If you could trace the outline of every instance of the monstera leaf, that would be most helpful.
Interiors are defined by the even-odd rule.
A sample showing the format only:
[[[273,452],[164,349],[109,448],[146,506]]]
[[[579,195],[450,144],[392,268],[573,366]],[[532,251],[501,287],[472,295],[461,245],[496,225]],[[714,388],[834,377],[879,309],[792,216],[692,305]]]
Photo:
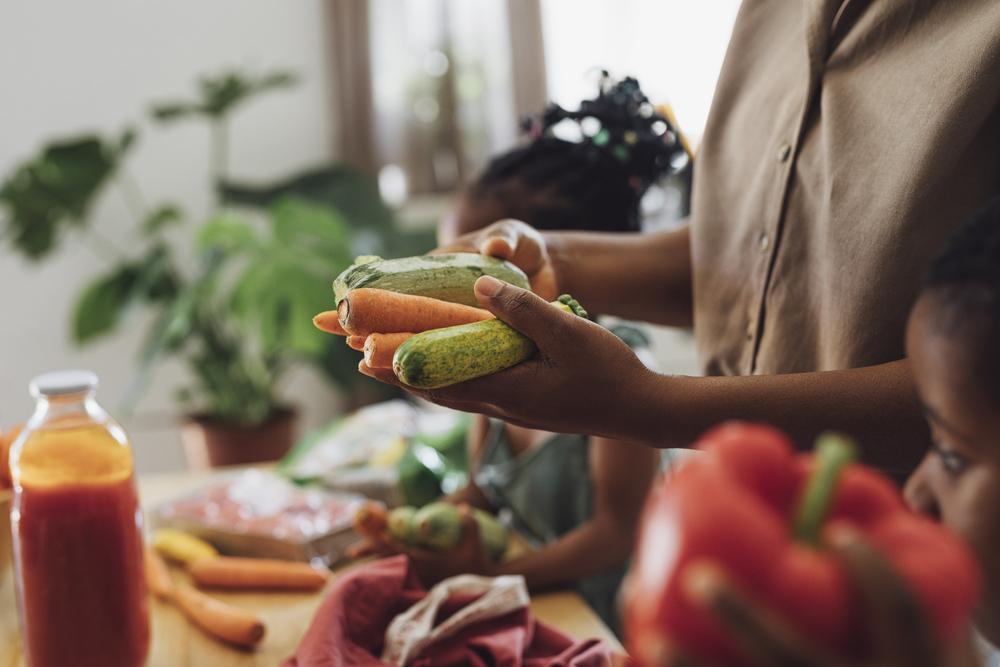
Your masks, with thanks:
[[[281,350],[292,355],[314,358],[322,355],[328,339],[312,325],[312,318],[317,312],[331,308],[332,298],[330,286],[331,279],[351,263],[352,255],[350,230],[343,218],[331,210],[300,199],[287,198],[278,201],[270,209],[271,236],[252,251],[246,268],[238,278],[234,287],[232,301],[234,313],[255,329],[264,350]]]
[[[110,141],[91,135],[55,142],[44,147],[40,154],[19,166],[0,188],[0,205],[7,209],[7,235],[16,249],[32,259],[40,259],[56,248],[61,232],[68,227],[81,225],[96,196],[112,174],[135,138],[134,132],[126,131],[118,140]]]
[[[387,234],[392,230],[394,220],[392,212],[381,198],[374,182],[362,173],[348,166],[334,164],[315,167],[273,184],[257,185],[229,181],[221,183],[218,190],[220,198],[224,203],[262,208],[266,209],[282,198],[294,197],[325,206],[338,212],[355,228],[367,228],[378,234]]]
[[[154,246],[139,260],[118,265],[110,273],[98,278],[85,287],[77,301],[72,320],[72,335],[75,342],[82,344],[114,331],[128,308],[136,302],[153,303],[171,302],[177,295],[180,288],[170,251],[165,245],[159,244]]]

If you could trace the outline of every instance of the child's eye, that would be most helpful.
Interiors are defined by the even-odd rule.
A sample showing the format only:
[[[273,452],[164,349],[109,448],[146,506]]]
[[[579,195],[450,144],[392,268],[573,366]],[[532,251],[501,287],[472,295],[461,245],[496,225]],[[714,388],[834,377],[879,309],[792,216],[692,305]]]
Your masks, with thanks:
[[[952,476],[957,476],[964,472],[970,463],[967,458],[958,453],[939,442],[934,442],[932,447],[935,454],[939,459],[943,467],[948,474]]]

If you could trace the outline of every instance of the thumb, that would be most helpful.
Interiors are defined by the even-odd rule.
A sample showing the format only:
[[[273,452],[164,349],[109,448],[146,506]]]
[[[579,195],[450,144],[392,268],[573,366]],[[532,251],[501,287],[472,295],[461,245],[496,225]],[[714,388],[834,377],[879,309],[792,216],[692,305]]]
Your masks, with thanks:
[[[499,280],[491,276],[482,276],[476,282],[474,287],[477,298],[481,304],[498,318],[539,344],[543,341],[551,340],[562,335],[575,315],[571,315],[553,306],[532,292]]]

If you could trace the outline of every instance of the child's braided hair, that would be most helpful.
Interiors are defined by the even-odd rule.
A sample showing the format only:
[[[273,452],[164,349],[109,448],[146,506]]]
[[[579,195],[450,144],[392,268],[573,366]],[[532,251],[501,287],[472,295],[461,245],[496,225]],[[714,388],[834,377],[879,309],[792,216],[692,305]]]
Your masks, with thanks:
[[[502,200],[512,215],[540,229],[573,229],[599,231],[636,231],[640,225],[640,202],[647,189],[665,175],[682,170],[688,165],[687,155],[677,130],[671,122],[653,107],[633,77],[613,82],[607,72],[603,72],[597,98],[582,101],[578,110],[571,111],[552,103],[543,113],[524,119],[523,129],[530,138],[529,142],[493,159],[468,191],[472,198],[496,197]]]
[[[935,294],[935,326],[939,332],[947,336],[961,336],[963,345],[975,353],[977,379],[1000,401],[1000,196],[970,218],[951,238],[933,264],[924,282],[924,292]]]

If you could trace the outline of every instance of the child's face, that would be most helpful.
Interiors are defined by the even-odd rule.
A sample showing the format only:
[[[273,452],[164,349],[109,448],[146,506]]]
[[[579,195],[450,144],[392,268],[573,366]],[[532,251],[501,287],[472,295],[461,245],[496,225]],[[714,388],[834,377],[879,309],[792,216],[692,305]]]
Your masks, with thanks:
[[[1000,405],[977,383],[975,355],[960,329],[955,333],[940,333],[935,326],[936,298],[932,293],[921,297],[915,306],[908,325],[906,345],[917,390],[930,426],[933,446],[906,484],[905,495],[912,508],[938,518],[955,531],[972,546],[984,571],[986,587],[977,620],[980,630],[995,643],[1000,643]]]

